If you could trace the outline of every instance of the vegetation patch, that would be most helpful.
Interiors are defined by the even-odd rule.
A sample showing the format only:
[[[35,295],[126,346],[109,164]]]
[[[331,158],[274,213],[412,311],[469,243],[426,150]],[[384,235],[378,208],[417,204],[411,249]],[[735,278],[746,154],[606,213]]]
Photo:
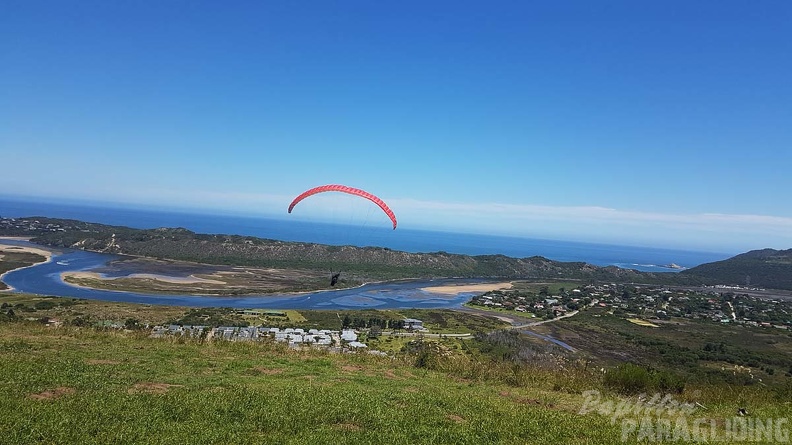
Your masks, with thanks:
[[[685,381],[680,377],[669,371],[662,371],[646,368],[629,363],[617,366],[604,375],[604,384],[608,387],[619,392],[626,394],[638,394],[653,391],[664,393],[673,393],[677,394],[682,393],[685,387]]]

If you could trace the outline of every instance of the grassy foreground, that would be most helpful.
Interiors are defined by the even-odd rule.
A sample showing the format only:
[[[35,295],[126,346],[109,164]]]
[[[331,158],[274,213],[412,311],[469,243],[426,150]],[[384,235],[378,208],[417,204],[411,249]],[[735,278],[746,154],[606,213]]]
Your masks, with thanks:
[[[54,329],[31,323],[1,323],[0,330],[0,436],[3,443],[300,443],[560,443],[610,444],[617,440],[619,431],[598,415],[578,416],[576,398],[565,393],[547,394],[539,388],[525,389],[448,377],[443,373],[413,368],[394,359],[362,355],[332,355],[316,351],[290,351],[273,344],[227,343],[195,343],[146,338],[136,334],[65,327]]]
[[[48,328],[36,323],[0,323],[0,442],[17,444],[38,443],[199,444],[232,443],[276,444],[375,443],[404,444],[473,444],[492,443],[515,444],[611,444],[621,442],[621,425],[596,412],[578,415],[586,389],[600,389],[597,379],[573,372],[513,369],[513,380],[486,366],[470,373],[426,370],[399,358],[289,350],[273,343],[213,342],[203,343],[172,339],[151,339],[137,333],[69,327]],[[790,415],[789,407],[758,392],[740,393],[741,401],[763,415],[776,418]],[[724,391],[696,392],[696,397],[712,407],[710,415],[728,416],[738,399]]]

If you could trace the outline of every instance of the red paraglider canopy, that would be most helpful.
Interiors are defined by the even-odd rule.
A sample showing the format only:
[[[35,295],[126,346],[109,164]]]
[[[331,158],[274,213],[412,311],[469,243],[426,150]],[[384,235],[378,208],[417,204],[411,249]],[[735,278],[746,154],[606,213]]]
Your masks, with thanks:
[[[288,213],[291,213],[293,209],[299,202],[308,197],[318,193],[335,191],[345,193],[362,197],[373,202],[382,209],[391,220],[393,225],[393,229],[396,229],[397,221],[393,211],[388,207],[386,203],[376,196],[363,190],[343,185],[335,184],[331,184],[313,188],[302,193],[293,200],[289,206]]]

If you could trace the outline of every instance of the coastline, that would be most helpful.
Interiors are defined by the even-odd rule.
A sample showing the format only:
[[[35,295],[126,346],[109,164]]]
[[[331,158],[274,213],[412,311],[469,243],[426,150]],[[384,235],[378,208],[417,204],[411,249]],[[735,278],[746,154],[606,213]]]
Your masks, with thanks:
[[[27,266],[19,267],[0,274],[0,282],[3,282],[8,288],[0,290],[0,292],[11,292],[15,290],[15,288],[4,281],[4,277],[8,274],[12,272],[34,266],[51,262],[55,252],[41,248],[37,248],[25,246],[20,246],[9,244],[4,244],[2,240],[22,240],[26,241],[30,239],[29,237],[0,237],[0,256],[3,252],[20,253],[30,253],[39,255],[44,257],[46,260],[34,263]]]

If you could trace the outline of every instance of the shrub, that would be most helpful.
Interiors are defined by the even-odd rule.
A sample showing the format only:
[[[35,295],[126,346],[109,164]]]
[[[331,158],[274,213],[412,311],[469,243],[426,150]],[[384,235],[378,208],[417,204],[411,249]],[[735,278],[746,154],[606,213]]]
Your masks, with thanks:
[[[626,393],[638,393],[646,391],[649,388],[651,379],[648,370],[642,367],[630,363],[626,363],[618,366],[606,374],[604,378],[604,384],[608,387],[619,392]]]
[[[56,303],[55,303],[51,301],[45,301],[47,300],[43,301],[39,301],[34,304],[34,308],[37,310],[47,310],[56,307]]]
[[[606,386],[616,391],[627,394],[634,394],[654,390],[658,391],[680,393],[684,390],[685,384],[684,380],[675,374],[669,371],[660,371],[652,369],[648,369],[631,363],[626,363],[616,367],[606,374],[603,381]]]

